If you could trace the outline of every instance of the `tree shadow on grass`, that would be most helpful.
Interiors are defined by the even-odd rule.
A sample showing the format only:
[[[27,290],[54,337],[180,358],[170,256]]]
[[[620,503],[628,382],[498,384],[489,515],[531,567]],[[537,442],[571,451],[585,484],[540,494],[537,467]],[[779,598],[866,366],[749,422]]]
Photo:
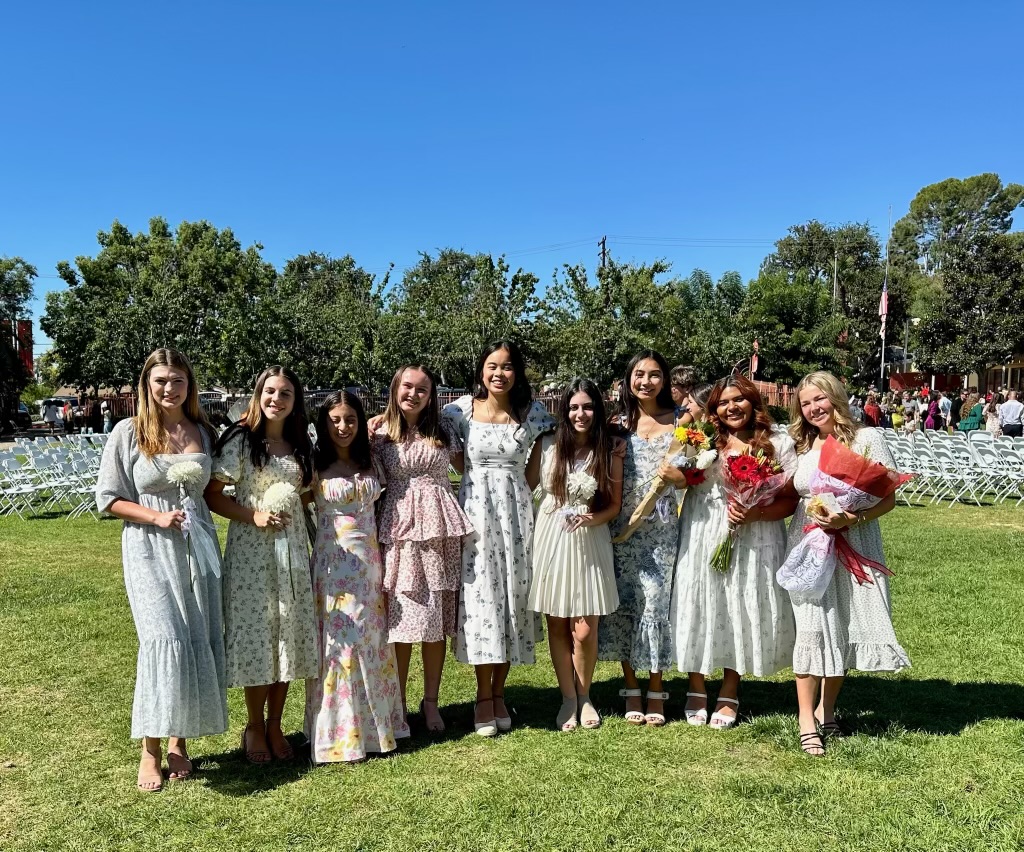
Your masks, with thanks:
[[[985,682],[954,682],[937,679],[920,680],[855,673],[847,679],[839,700],[839,716],[857,732],[873,736],[893,736],[905,731],[942,735],[956,734],[973,725],[991,719],[1024,719],[1024,686],[1011,683]],[[779,715],[797,717],[796,687],[792,681],[778,682],[749,679],[741,685],[741,721],[752,721],[764,716]],[[513,724],[552,730],[561,699],[557,688],[507,685],[506,702],[513,712]],[[591,696],[602,715],[624,715],[624,701],[617,693],[625,684],[617,678],[592,684]],[[682,720],[687,682],[685,676],[676,676],[665,680],[665,688],[672,696],[666,706],[669,723]],[[472,733],[472,703],[445,708],[447,716],[456,711],[465,716],[468,729]],[[711,702],[718,693],[721,681],[708,679],[707,689]]]

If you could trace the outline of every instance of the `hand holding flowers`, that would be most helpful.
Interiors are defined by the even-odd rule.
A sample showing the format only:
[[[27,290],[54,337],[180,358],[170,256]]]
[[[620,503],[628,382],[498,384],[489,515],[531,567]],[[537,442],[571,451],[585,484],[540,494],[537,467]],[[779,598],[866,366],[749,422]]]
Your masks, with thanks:
[[[258,527],[279,530],[284,528],[290,521],[290,511],[298,495],[294,486],[286,482],[278,482],[269,486],[260,503],[261,510],[254,512],[253,523]]]
[[[593,517],[589,504],[597,492],[597,480],[585,470],[576,470],[569,472],[566,482],[566,489],[568,497],[568,502],[560,511],[564,529],[568,532],[572,532],[581,527],[592,525]]]

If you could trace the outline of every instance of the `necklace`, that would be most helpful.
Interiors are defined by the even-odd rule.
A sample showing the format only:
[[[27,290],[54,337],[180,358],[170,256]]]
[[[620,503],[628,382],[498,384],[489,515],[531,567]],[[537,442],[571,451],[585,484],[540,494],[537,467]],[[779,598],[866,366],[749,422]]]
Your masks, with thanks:
[[[656,418],[652,416],[653,425],[646,430],[646,433],[642,431],[638,422],[636,433],[639,437],[646,442],[649,442],[654,432],[664,424],[659,423]]]
[[[513,421],[510,413],[504,412],[506,420],[503,424],[496,420],[496,412],[500,410],[496,405],[491,406],[491,399],[489,396],[487,402],[487,412],[493,425],[503,425],[504,429],[500,432],[497,449],[500,454],[506,452],[505,444],[505,440],[510,437],[515,440],[514,432],[510,431]],[[518,440],[514,441],[518,446]]]

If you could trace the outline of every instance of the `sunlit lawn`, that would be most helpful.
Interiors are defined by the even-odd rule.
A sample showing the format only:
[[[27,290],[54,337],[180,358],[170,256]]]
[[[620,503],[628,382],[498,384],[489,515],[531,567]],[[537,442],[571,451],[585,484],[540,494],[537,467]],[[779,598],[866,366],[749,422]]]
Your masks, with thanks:
[[[883,521],[894,584],[895,620],[915,668],[899,676],[856,675],[849,680],[840,705],[860,734],[833,747],[820,762],[806,758],[796,749],[795,696],[789,677],[747,683],[742,692],[744,724],[724,734],[674,721],[662,730],[632,728],[622,720],[617,668],[602,664],[593,694],[607,721],[599,732],[555,733],[551,727],[559,701],[545,646],[536,666],[514,668],[506,694],[515,711],[515,731],[490,742],[471,734],[472,670],[449,660],[441,697],[451,733],[438,742],[419,732],[399,756],[352,767],[295,764],[258,769],[245,765],[237,746],[244,718],[239,691],[231,691],[231,732],[191,744],[203,765],[197,779],[148,796],[135,793],[137,746],[127,738],[137,645],[121,578],[118,521],[0,520],[0,850],[200,849],[409,850],[619,849],[623,850],[928,849],[1018,849],[1024,845],[1024,639],[1024,514],[1010,507],[899,509]],[[297,685],[286,710],[287,729],[301,729],[302,687]],[[669,681],[671,717],[679,716],[686,680],[677,674]]]

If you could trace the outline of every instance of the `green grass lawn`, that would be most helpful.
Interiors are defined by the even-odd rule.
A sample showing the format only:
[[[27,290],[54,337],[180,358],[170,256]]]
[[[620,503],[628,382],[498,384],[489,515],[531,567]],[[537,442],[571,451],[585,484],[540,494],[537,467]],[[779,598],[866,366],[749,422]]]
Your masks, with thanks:
[[[900,508],[882,521],[894,588],[896,627],[915,667],[899,676],[851,676],[839,705],[859,735],[831,747],[827,758],[813,761],[799,753],[791,677],[749,682],[741,690],[743,723],[730,733],[691,728],[677,720],[660,730],[629,727],[623,720],[617,667],[599,665],[593,696],[607,720],[601,730],[559,734],[551,728],[560,701],[544,646],[537,666],[513,668],[506,695],[515,712],[514,732],[489,741],[472,735],[472,670],[449,659],[441,695],[450,734],[432,741],[413,717],[414,737],[397,756],[354,766],[246,765],[237,746],[244,719],[240,690],[230,692],[232,731],[190,744],[202,767],[197,779],[148,796],[134,791],[138,746],[127,738],[137,645],[121,577],[119,522],[0,519],[0,850],[200,849],[405,850],[771,850],[780,849],[935,850],[1007,850],[1024,848],[1024,638],[1024,514],[1009,507]],[[680,717],[686,678],[677,673],[668,681],[670,718]],[[301,730],[302,686],[296,685],[286,710],[286,730]],[[409,691],[415,705],[419,696],[418,681]]]

